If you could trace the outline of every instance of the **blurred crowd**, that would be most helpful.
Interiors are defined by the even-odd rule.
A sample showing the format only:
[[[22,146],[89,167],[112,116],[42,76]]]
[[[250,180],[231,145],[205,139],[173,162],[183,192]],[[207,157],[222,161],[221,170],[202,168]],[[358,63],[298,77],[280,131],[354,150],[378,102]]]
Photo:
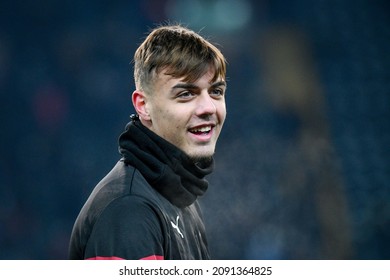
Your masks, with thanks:
[[[119,158],[117,140],[133,112],[130,96],[134,87],[131,62],[134,51],[149,29],[164,21],[181,22],[219,44],[228,61],[227,119],[217,147],[215,172],[209,176],[210,188],[201,200],[212,256],[216,259],[390,259],[390,79],[388,46],[390,42],[390,6],[386,0],[298,0],[219,0],[71,1],[15,0],[0,3],[0,238],[0,259],[66,259],[70,233],[76,216],[94,186],[112,167]]]

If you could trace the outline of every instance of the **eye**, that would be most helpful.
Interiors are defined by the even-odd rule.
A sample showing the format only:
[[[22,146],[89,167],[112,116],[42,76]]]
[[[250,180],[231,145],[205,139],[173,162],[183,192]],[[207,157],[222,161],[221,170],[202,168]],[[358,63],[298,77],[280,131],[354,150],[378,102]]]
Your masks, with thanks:
[[[192,98],[196,95],[193,92],[189,91],[182,91],[184,92],[179,92],[181,93],[177,94],[177,98],[184,100],[187,100]]]
[[[216,89],[212,89],[210,93],[210,95],[216,97],[220,97],[224,95],[224,90],[220,88],[214,88]]]

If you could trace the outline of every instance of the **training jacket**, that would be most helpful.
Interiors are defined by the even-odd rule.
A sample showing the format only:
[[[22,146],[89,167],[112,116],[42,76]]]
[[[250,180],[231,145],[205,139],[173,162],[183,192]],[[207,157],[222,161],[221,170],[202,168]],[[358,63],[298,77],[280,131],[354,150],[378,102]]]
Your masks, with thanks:
[[[114,167],[94,189],[79,214],[74,225],[69,246],[69,259],[210,259],[203,220],[197,198],[206,192],[209,183],[203,178],[213,170],[213,160],[202,166],[195,164],[181,151],[142,125],[137,118],[133,117],[132,122],[127,125],[126,130],[119,138],[119,149],[122,157]]]

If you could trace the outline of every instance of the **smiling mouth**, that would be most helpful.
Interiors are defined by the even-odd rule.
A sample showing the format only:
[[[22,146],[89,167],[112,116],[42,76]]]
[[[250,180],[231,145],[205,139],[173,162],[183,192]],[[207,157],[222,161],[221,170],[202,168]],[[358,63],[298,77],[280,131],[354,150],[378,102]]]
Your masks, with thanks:
[[[196,135],[206,135],[210,133],[212,129],[212,126],[203,126],[205,127],[201,127],[190,129],[189,132]]]

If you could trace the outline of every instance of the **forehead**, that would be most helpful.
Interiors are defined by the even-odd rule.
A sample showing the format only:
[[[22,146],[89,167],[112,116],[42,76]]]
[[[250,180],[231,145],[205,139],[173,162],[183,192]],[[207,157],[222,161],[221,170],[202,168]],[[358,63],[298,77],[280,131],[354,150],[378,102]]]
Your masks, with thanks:
[[[201,81],[203,83],[207,82],[205,83],[211,84],[217,81],[224,81],[224,78],[222,77],[215,78],[215,72],[216,72],[214,68],[210,66],[196,81],[189,81],[187,77],[188,76],[176,77],[172,75],[171,76],[169,69],[164,69],[158,73],[156,75],[155,80],[155,84],[161,85],[159,86],[165,85],[169,85],[174,84],[178,82],[182,83],[186,83],[195,84]]]

